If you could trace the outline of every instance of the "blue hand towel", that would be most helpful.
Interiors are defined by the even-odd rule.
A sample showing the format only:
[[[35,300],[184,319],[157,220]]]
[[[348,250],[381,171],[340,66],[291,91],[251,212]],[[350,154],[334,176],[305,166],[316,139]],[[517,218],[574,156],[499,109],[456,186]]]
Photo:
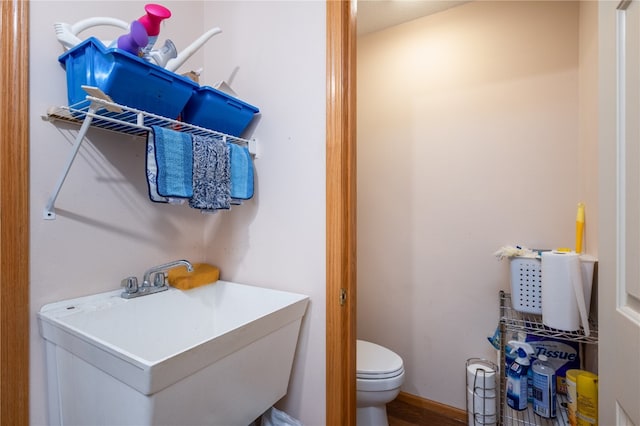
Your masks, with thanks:
[[[247,147],[229,143],[230,153],[230,166],[231,170],[230,174],[231,182],[231,198],[235,200],[246,200],[252,198],[254,191],[254,179],[253,166],[251,156]]]
[[[231,200],[230,193],[230,160],[228,144],[223,139],[218,137],[193,135],[193,195],[189,202],[190,207],[205,210],[229,209]]]
[[[168,129],[156,126],[152,126],[152,130],[154,137],[155,154],[157,170],[157,191],[160,196],[167,197],[189,198],[193,196],[193,151],[191,137],[189,134]]]
[[[154,132],[150,131],[148,134],[146,148],[146,172],[148,188],[149,197],[153,202],[168,203],[168,198],[160,196],[157,191],[157,166],[155,152]]]

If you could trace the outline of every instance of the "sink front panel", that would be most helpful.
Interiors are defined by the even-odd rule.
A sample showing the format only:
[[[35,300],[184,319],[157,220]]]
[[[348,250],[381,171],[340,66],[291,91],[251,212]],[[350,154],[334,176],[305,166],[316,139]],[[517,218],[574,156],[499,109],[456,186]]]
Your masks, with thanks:
[[[301,319],[292,323],[191,375],[151,395],[144,395],[126,384],[60,347],[47,341],[48,378],[49,389],[54,388],[54,392],[49,391],[49,420],[51,425],[99,425],[108,426],[125,425],[138,426],[175,425],[194,426],[211,425],[246,426],[279,400],[286,395]],[[273,350],[275,345],[278,349],[277,353]]]
[[[118,291],[55,303],[43,307],[38,315],[41,334],[46,339],[51,423],[64,424],[126,424],[145,425],[168,424],[248,424],[286,394],[300,326],[309,297],[297,294],[220,281],[215,284],[187,291],[173,290],[129,300],[120,298]]]

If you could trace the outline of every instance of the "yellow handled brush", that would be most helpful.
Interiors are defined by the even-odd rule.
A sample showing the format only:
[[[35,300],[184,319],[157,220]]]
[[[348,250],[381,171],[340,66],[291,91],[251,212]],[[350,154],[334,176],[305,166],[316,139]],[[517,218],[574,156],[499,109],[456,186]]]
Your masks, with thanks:
[[[578,207],[576,221],[576,239],[575,252],[579,254],[582,253],[583,241],[584,228],[585,220],[585,207],[583,203],[578,203]]]

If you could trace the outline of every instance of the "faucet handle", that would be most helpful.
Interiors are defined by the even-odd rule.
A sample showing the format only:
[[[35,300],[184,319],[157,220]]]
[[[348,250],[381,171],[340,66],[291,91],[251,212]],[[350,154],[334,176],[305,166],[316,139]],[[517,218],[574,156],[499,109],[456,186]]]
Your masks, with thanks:
[[[125,288],[125,292],[129,294],[136,293],[138,290],[138,281],[137,277],[133,276],[131,276],[126,278],[121,281],[121,286]]]
[[[154,279],[153,285],[156,287],[162,287],[166,285],[166,280],[167,276],[165,272],[163,271],[162,271],[155,274]]]

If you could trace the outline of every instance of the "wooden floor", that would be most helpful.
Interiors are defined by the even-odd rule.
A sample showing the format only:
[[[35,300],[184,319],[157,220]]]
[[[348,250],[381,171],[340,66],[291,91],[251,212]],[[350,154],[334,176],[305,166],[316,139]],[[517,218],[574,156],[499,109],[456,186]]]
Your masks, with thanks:
[[[389,426],[457,426],[466,425],[466,421],[450,417],[435,411],[417,407],[415,405],[409,404],[400,399],[397,399],[387,404],[387,411]]]

